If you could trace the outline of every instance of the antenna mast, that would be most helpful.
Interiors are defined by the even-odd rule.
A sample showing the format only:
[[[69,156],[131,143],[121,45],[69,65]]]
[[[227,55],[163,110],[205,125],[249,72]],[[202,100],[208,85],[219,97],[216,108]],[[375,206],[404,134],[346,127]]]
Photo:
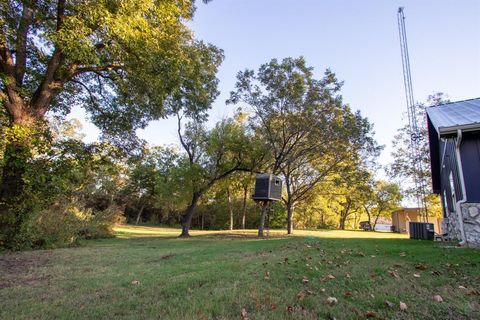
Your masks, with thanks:
[[[410,151],[412,155],[412,165],[415,172],[414,177],[415,191],[416,189],[417,206],[421,208],[422,218],[424,222],[428,222],[428,218],[426,198],[426,190],[423,178],[423,171],[420,142],[424,137],[422,136],[418,127],[417,118],[417,109],[415,104],[411,74],[407,40],[405,24],[404,7],[399,7],[397,15],[399,33],[403,72],[407,109],[409,126],[410,140]]]

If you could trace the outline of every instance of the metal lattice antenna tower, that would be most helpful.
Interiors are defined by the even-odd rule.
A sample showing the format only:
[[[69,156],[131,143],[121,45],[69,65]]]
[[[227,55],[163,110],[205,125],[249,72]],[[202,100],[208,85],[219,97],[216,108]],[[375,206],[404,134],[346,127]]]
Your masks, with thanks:
[[[413,160],[412,166],[415,171],[414,180],[417,202],[418,207],[422,208],[422,217],[425,222],[428,222],[428,217],[426,199],[426,190],[423,177],[423,167],[421,162],[422,156],[421,158],[420,142],[424,137],[422,136],[418,127],[416,106],[414,99],[413,88],[411,74],[405,23],[404,9],[403,7],[399,7],[397,15],[402,61],[404,82],[408,117],[410,136],[410,150]]]

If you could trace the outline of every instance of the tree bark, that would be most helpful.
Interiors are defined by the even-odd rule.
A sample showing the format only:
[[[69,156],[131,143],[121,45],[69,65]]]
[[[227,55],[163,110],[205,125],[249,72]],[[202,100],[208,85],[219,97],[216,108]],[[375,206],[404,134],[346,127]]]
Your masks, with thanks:
[[[243,189],[244,193],[243,199],[242,212],[242,222],[241,220],[242,229],[245,229],[246,219],[247,199],[248,191],[248,187],[246,186],[245,185]]]
[[[345,230],[345,226],[346,216],[342,216],[340,217],[339,226],[341,230]]]
[[[294,205],[289,200],[287,203],[287,234],[292,234],[293,232],[293,221]]]
[[[269,201],[263,201],[261,205],[260,220],[260,222],[258,232],[258,237],[264,237],[264,231],[265,219],[267,211],[269,207]]]
[[[144,209],[145,205],[145,203],[143,203],[137,215],[136,221],[136,225],[138,225],[141,217],[141,215]]]
[[[374,222],[373,227],[373,229],[374,231],[377,224],[379,218],[382,212],[381,210],[376,216]]]
[[[183,216],[182,227],[182,231],[180,235],[180,237],[190,237],[189,232],[193,215],[198,201],[201,195],[202,194],[198,192],[194,192],[192,196],[192,199],[190,204],[185,211]]]
[[[229,214],[230,221],[229,222],[229,230],[231,230],[232,231],[234,227],[234,217],[232,199],[231,192],[229,187],[227,187],[227,199]]]

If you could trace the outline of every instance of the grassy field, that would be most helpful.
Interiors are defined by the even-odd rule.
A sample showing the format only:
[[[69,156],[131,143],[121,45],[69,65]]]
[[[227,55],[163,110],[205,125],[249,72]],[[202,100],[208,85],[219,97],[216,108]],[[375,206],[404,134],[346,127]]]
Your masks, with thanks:
[[[346,231],[298,231],[295,236],[285,237],[283,231],[271,232],[269,239],[255,239],[255,230],[226,232],[193,232],[191,239],[177,239],[180,230],[173,229],[123,226],[116,229],[117,238],[87,241],[75,248],[17,253],[0,253],[0,319],[245,319],[362,319],[366,318],[403,319],[480,319],[480,252],[440,243],[410,240],[395,234]],[[329,297],[335,297],[338,303],[330,305],[326,302]],[[405,303],[407,310],[400,310],[400,302]],[[434,300],[435,295],[442,296],[443,302]]]

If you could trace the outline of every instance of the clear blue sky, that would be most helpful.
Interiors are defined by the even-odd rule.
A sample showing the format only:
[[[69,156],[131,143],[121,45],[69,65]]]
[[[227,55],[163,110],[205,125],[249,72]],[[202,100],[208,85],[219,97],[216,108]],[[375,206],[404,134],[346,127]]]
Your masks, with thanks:
[[[219,73],[221,94],[215,103],[210,114],[211,122],[230,115],[235,107],[224,104],[234,86],[236,73],[246,68],[254,69],[273,58],[304,56],[320,78],[325,68],[331,68],[345,84],[342,91],[344,99],[353,109],[359,109],[375,126],[377,142],[387,146],[380,159],[382,165],[390,162],[391,140],[403,123],[403,114],[406,110],[396,13],[399,6],[405,6],[406,24],[415,98],[418,101],[425,101],[428,95],[436,91],[447,93],[452,101],[480,97],[480,0],[418,0],[414,1],[364,0],[214,0],[206,5],[198,1],[198,8],[194,21],[190,24],[197,38],[214,44],[225,51],[225,59]],[[151,123],[147,129],[138,133],[151,144],[177,143],[175,120],[159,120]],[[95,139],[97,131],[86,122],[84,130],[88,140]],[[77,110],[72,115],[78,117],[81,113]]]

